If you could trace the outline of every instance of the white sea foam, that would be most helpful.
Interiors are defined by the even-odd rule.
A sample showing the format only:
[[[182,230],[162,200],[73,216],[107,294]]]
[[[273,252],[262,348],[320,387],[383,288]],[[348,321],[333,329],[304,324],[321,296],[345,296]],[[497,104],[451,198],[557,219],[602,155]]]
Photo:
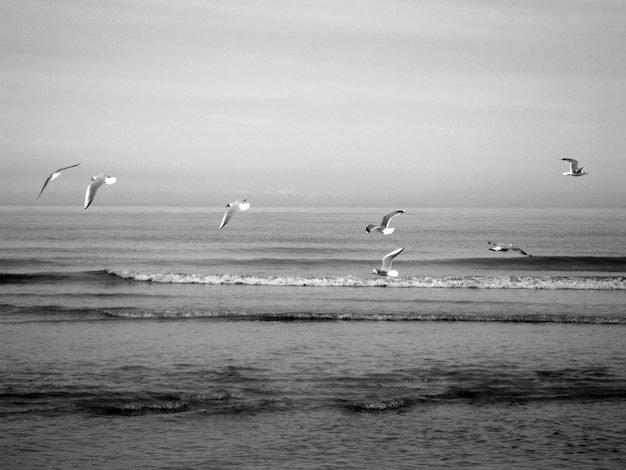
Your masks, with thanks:
[[[171,309],[161,310],[150,310],[122,309],[119,308],[115,309],[105,309],[104,313],[112,317],[140,319],[141,318],[199,318],[208,317],[231,316],[233,314],[202,310],[175,310]]]
[[[137,281],[171,284],[239,285],[260,286],[309,287],[384,287],[407,288],[466,288],[489,289],[534,289],[551,290],[564,289],[587,290],[626,290],[626,277],[622,276],[461,276],[423,276],[399,279],[361,278],[354,276],[347,276],[332,278],[287,276],[269,277],[250,275],[216,274],[147,272],[139,271],[109,271],[109,273],[122,278]]]

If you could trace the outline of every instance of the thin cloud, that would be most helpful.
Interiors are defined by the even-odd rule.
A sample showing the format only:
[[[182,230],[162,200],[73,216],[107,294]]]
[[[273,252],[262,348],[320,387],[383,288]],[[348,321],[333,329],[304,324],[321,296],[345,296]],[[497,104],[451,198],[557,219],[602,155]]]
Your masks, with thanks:
[[[347,195],[344,191],[330,191],[328,192],[315,192],[308,194],[307,198],[312,199],[330,197],[334,198],[339,197],[343,197]]]
[[[284,196],[290,196],[301,195],[305,194],[292,188],[281,188],[283,189],[271,190],[267,190],[266,189],[265,194],[271,195]]]
[[[204,115],[200,118],[218,122],[242,125],[269,125],[274,123],[275,119],[271,117],[257,116],[235,115],[214,114],[210,115]]]

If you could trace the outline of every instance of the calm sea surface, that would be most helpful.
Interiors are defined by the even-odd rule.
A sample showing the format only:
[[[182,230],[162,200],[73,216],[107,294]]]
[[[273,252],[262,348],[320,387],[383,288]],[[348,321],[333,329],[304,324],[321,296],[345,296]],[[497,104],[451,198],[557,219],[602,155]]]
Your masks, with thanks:
[[[222,208],[7,207],[0,207],[0,448],[5,468],[373,469],[502,468],[626,468],[626,210],[412,209],[393,219],[394,234],[365,233],[365,225],[379,222],[385,213],[402,207],[345,209],[258,208],[239,213],[219,232]],[[388,280],[371,274],[386,253],[404,247],[394,263],[400,277]],[[487,240],[515,244],[534,256],[488,251]]]

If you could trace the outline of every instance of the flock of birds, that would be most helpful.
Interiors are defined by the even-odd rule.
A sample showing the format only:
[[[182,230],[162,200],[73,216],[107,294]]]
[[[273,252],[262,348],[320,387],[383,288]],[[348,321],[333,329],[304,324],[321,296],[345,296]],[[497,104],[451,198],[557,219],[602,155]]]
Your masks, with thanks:
[[[105,174],[101,174],[91,178],[91,181],[87,188],[84,204],[84,209],[87,209],[92,203],[98,189],[104,184],[114,184],[116,181],[116,177],[111,177]],[[35,199],[39,198],[48,184],[60,176],[61,172],[67,169],[76,167],[80,165],[79,163],[58,169],[50,174],[45,181],[39,194]]]
[[[91,178],[85,194],[84,209],[87,209],[92,203],[98,189],[105,184],[109,185],[116,183],[116,178],[105,174],[100,174]],[[398,271],[392,268],[392,262],[405,248],[399,248],[382,257],[382,264],[380,269],[373,269],[373,273],[381,276],[392,277],[398,277]],[[373,224],[369,224],[365,229],[367,233],[374,231],[387,235],[393,234],[395,228],[389,226],[392,219],[401,214],[405,213],[405,210],[396,210],[385,215],[379,225]],[[250,208],[250,204],[244,199],[232,202],[226,205],[227,210],[224,214],[218,230],[221,230],[230,220],[236,211],[244,211]],[[488,241],[489,250],[496,252],[503,252],[514,251],[526,256],[532,256],[521,249],[511,244],[504,244]],[[580,177],[588,174],[579,164],[578,160],[570,158],[560,158],[570,164],[570,171],[562,174],[566,176]],[[80,163],[60,168],[50,174],[45,181],[41,190],[36,199],[40,197],[49,183],[59,177],[62,171],[79,166]]]

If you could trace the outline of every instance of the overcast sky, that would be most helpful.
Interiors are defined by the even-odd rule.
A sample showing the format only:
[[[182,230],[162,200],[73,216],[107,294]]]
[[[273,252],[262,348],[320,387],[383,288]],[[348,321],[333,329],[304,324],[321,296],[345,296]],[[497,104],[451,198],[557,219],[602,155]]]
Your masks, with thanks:
[[[100,204],[219,206],[245,196],[255,205],[372,205],[388,207],[589,205],[626,207],[626,2],[619,0],[522,0],[518,1],[364,0],[0,0],[0,78],[0,204],[81,204],[90,177],[103,172],[118,178],[116,185],[102,189],[97,198]],[[578,158],[591,175],[579,179],[560,175],[569,168],[560,157]],[[50,171],[81,161],[51,184],[38,201],[34,200]]]

